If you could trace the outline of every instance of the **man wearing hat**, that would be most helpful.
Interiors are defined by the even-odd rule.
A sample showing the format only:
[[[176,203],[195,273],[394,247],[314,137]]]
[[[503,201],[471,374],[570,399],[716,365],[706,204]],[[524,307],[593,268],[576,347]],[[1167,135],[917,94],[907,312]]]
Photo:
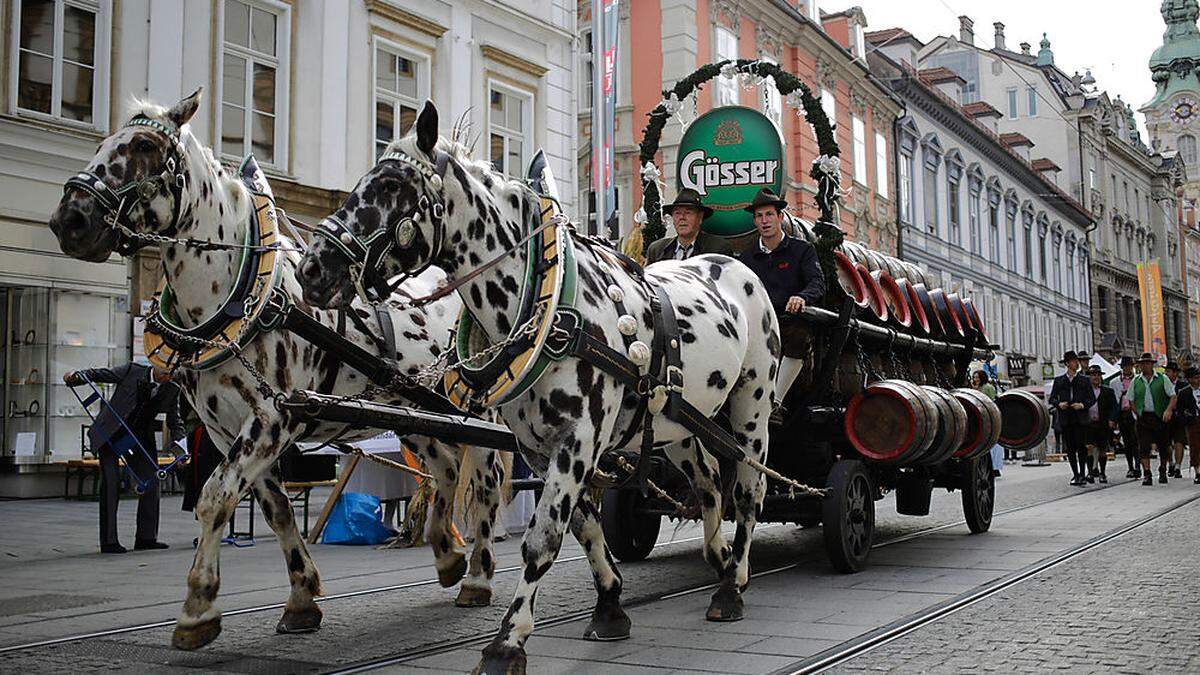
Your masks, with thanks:
[[[1079,372],[1080,362],[1078,354],[1072,350],[1068,350],[1060,361],[1066,368],[1066,372],[1054,379],[1048,402],[1050,406],[1056,409],[1062,429],[1063,441],[1073,474],[1071,485],[1080,486],[1088,482],[1087,469],[1087,453],[1084,436],[1089,416],[1088,410],[1094,406],[1096,401],[1090,382]]]
[[[647,250],[646,259],[647,265],[663,260],[685,260],[694,255],[713,253],[733,256],[734,252],[728,243],[723,238],[701,231],[702,221],[713,213],[713,209],[703,204],[697,191],[690,188],[682,188],[673,202],[664,206],[664,210],[671,214],[677,236],[664,237],[651,243]]]
[[[1172,417],[1177,401],[1174,385],[1167,377],[1153,370],[1157,359],[1147,351],[1136,361],[1140,371],[1123,397],[1130,401],[1137,418],[1137,431],[1142,469],[1143,485],[1153,485],[1150,463],[1151,447],[1157,447],[1160,456],[1159,483],[1166,484],[1168,475],[1169,438],[1167,425]]]
[[[1177,414],[1172,417],[1168,425],[1169,440],[1174,450],[1168,470],[1168,477],[1182,478],[1181,467],[1183,459],[1184,447],[1187,442],[1186,430],[1184,426],[1184,420]],[[1164,373],[1168,380],[1174,385],[1177,395],[1188,386],[1186,382],[1180,378],[1181,371],[1178,363],[1174,361],[1168,361],[1164,367]]]
[[[1136,433],[1136,418],[1133,412],[1132,404],[1123,394],[1129,390],[1135,376],[1134,368],[1135,364],[1133,357],[1129,355],[1122,355],[1119,364],[1122,372],[1111,382],[1117,396],[1120,400],[1120,414],[1118,420],[1121,440],[1128,467],[1126,478],[1138,478],[1140,474],[1138,456],[1138,445]]]
[[[1103,383],[1103,369],[1098,365],[1091,365],[1087,370],[1089,380],[1096,404],[1087,410],[1089,418],[1086,435],[1086,444],[1091,455],[1088,461],[1089,483],[1093,467],[1098,467],[1098,478],[1100,483],[1107,483],[1106,469],[1108,448],[1114,432],[1118,429],[1119,405],[1114,391]]]
[[[779,318],[783,356],[776,379],[776,400],[781,403],[801,369],[805,357],[807,337],[797,317],[806,305],[818,303],[825,294],[825,282],[814,247],[804,240],[786,235],[781,228],[782,212],[788,203],[768,188],[762,188],[746,209],[752,215],[760,239],[742,253],[739,259],[757,274],[764,286]]]
[[[1190,366],[1183,372],[1188,385],[1177,394],[1176,417],[1182,418],[1188,441],[1190,452],[1190,461],[1194,476],[1193,484],[1200,484],[1200,472],[1197,468],[1200,463],[1200,369],[1194,366]]]

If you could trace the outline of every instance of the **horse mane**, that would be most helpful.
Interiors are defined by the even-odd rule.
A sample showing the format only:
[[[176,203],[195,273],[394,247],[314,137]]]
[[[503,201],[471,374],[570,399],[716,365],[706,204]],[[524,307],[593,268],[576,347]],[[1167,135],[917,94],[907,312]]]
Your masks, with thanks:
[[[454,126],[453,138],[440,137],[435,148],[448,154],[460,164],[470,176],[482,183],[496,185],[497,189],[492,191],[498,200],[514,192],[521,195],[528,194],[529,189],[525,182],[495,171],[490,161],[472,158],[474,144],[468,144],[467,139],[470,134],[470,125],[461,121]],[[417,148],[415,134],[411,133],[401,138],[394,140],[386,147],[385,152],[402,152],[414,157],[420,157],[424,154]]]

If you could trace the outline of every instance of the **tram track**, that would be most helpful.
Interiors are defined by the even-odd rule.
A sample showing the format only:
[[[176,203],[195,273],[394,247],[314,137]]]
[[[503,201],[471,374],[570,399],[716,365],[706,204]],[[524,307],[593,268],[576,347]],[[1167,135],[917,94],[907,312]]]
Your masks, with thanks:
[[[911,615],[784,668],[774,671],[771,675],[807,675],[826,672],[851,661],[887,644],[949,617],[954,614],[1070,561],[1085,553],[1121,537],[1199,500],[1199,494],[1165,507],[1042,560],[956,597]]]
[[[363,672],[398,664],[484,642],[492,638],[495,631],[489,631],[421,646],[387,656],[338,667],[323,672],[336,673]],[[0,647],[0,657],[36,649],[78,643],[172,627],[176,619],[171,619],[130,625]],[[395,592],[437,585],[439,580],[434,578],[331,594],[315,599],[321,603]],[[923,537],[965,524],[965,520],[959,519],[896,536],[874,544],[873,548],[881,548]],[[628,602],[626,607],[638,607],[716,588],[716,583],[705,583]],[[1025,510],[1120,486],[1126,483],[1112,483],[1086,491],[1054,497],[996,511],[994,517]],[[589,617],[592,610],[588,609],[538,620],[539,630]],[[231,609],[221,614],[228,617],[283,610],[284,603],[278,602]],[[776,574],[801,566],[800,561],[753,573],[752,578]],[[655,545],[655,551],[669,546],[703,540],[703,536],[699,535],[662,542]],[[496,576],[522,571],[522,566],[515,565],[496,569]],[[555,565],[586,560],[586,556],[581,554],[559,559]],[[785,524],[765,524],[758,527],[759,531],[780,527]]]
[[[398,666],[426,657],[454,651],[461,648],[484,644],[495,636],[495,630],[490,630],[473,635],[451,639],[402,651],[395,654],[340,666],[321,671],[322,675],[347,675],[372,671],[393,666]],[[683,596],[715,589],[718,583],[700,584],[658,595],[625,602],[623,606],[628,609],[646,606]],[[873,550],[917,539],[967,524],[962,519],[899,535],[872,545]],[[1087,491],[1041,500],[1028,504],[995,511],[993,518],[1034,508],[1120,486],[1127,482],[1113,483]],[[591,616],[591,608],[584,610],[537,619],[536,628],[540,630],[586,619]],[[778,574],[798,567],[808,560],[779,566],[751,574],[752,579]]]

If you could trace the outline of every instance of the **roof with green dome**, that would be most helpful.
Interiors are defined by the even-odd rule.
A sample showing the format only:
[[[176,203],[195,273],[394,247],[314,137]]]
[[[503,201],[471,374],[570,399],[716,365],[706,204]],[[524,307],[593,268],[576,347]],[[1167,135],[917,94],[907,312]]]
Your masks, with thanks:
[[[1143,108],[1154,107],[1179,92],[1200,90],[1200,82],[1197,78],[1197,69],[1200,65],[1200,31],[1196,23],[1200,13],[1200,5],[1197,0],[1163,0],[1160,10],[1167,28],[1164,34],[1163,44],[1153,52],[1149,63],[1157,88],[1155,96]]]

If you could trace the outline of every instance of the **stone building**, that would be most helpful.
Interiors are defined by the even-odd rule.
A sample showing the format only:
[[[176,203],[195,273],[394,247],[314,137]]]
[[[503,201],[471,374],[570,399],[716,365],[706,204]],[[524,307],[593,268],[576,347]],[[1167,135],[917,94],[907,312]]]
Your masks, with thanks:
[[[203,86],[205,100],[190,126],[228,164],[252,151],[266,171],[280,203],[292,216],[311,222],[331,212],[390,139],[407,132],[423,99],[433,98],[439,106],[444,134],[464,112],[482,140],[475,152],[517,175],[538,147],[546,148],[568,212],[575,211],[576,38],[574,6],[563,0],[530,0],[520,5],[496,0],[357,0],[353,2],[314,2],[307,0],[241,0],[125,2],[110,0],[14,0],[0,4],[5,85],[0,91],[0,300],[4,342],[0,406],[28,414],[4,417],[0,470],[40,471],[39,465],[80,456],[80,414],[68,389],[51,385],[68,369],[128,361],[132,356],[132,320],[158,285],[157,251],[149,250],[131,262],[115,256],[103,264],[87,264],[63,257],[46,223],[68,177],[88,163],[99,141],[124,123],[126,106],[135,96],[169,104]],[[5,473],[0,472],[0,494],[10,494]]]
[[[1001,379],[1018,385],[1041,382],[1049,375],[1064,350],[1085,348],[1091,338],[1086,237],[1093,218],[1046,174],[1049,170],[1029,161],[996,127],[998,112],[984,101],[961,105],[965,80],[944,66],[917,71],[913,65],[923,45],[903,28],[868,34],[868,41],[880,49],[869,58],[873,72],[892,87],[905,103],[907,114],[898,121],[896,142],[897,184],[902,257],[922,265],[949,290],[969,295],[978,305],[992,342],[998,345],[996,366]]]
[[[621,0],[619,4],[619,33],[617,81],[616,163],[618,230],[604,234],[613,238],[627,234],[634,225],[633,216],[642,203],[638,147],[648,115],[661,101],[663,90],[703,65],[731,58],[772,60],[810,85],[836,124],[837,139],[841,150],[842,186],[850,190],[841,210],[842,226],[851,237],[881,250],[896,251],[896,233],[890,145],[892,125],[902,109],[887,89],[873,77],[866,66],[864,34],[867,19],[858,7],[835,13],[820,12],[811,0],[796,3],[779,0],[668,0],[648,2]],[[789,178],[786,184],[790,205],[802,218],[813,219],[819,214],[813,200],[817,188],[807,172],[817,153],[816,140],[807,123],[771,87],[740,88],[732,79],[717,79],[703,88],[684,112],[689,119],[718,106],[741,105],[759,109],[776,123],[783,141]],[[585,195],[590,188],[590,58],[584,49],[579,129],[578,190]],[[674,198],[676,153],[683,131],[682,125],[672,120],[663,131],[659,163],[667,186],[666,202]],[[590,2],[579,2],[580,28],[590,24]],[[590,32],[583,28],[583,42],[590,47]]]
[[[1149,64],[1156,90],[1154,97],[1138,110],[1144,114],[1152,146],[1165,154],[1173,154],[1185,175],[1185,181],[1181,190],[1180,229],[1184,250],[1181,260],[1190,303],[1187,322],[1190,329],[1190,352],[1200,355],[1200,230],[1196,221],[1196,206],[1200,201],[1200,166],[1197,162],[1197,138],[1200,134],[1197,118],[1200,114],[1200,84],[1197,80],[1200,66],[1200,32],[1196,24],[1200,11],[1196,0],[1169,0],[1160,6],[1166,29],[1162,44],[1151,56]]]
[[[1161,271],[1168,355],[1175,355],[1190,345],[1176,200],[1172,186],[1179,173],[1168,157],[1147,147],[1139,136],[1130,106],[1095,89],[1090,75],[1068,75],[1057,65],[1048,35],[1043,34],[1035,54],[1028,42],[1021,42],[1018,52],[1008,49],[1004,23],[995,23],[992,49],[977,43],[972,20],[963,16],[958,36],[939,36],[922,47],[916,57],[918,69],[946,68],[963,78],[961,104],[986,103],[1002,142],[1026,159],[1050,181],[1089,211],[1097,223],[1086,239],[1091,266],[1092,348],[1106,353],[1142,351],[1141,306],[1136,274],[1136,263],[1158,260]]]

